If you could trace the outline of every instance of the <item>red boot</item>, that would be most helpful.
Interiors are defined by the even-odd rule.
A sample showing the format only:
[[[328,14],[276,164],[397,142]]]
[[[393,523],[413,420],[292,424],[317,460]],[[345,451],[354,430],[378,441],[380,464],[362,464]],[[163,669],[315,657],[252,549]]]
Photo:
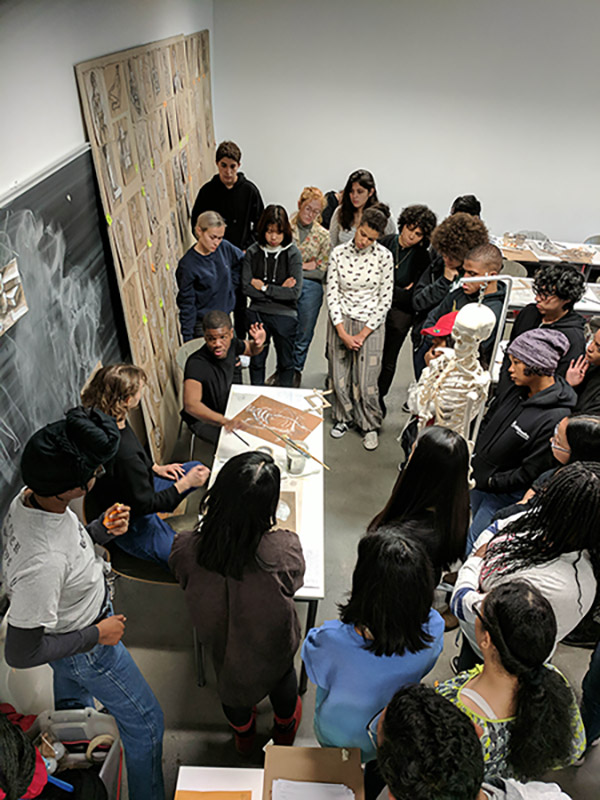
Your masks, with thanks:
[[[238,753],[243,756],[247,756],[251,754],[254,746],[256,734],[256,707],[253,707],[250,721],[242,726],[234,726],[231,722],[229,724],[234,733],[235,746]]]
[[[285,719],[278,717],[275,713],[274,717],[273,740],[276,745],[290,746],[293,745],[302,716],[302,701],[300,696],[298,696],[294,713],[292,716]]]

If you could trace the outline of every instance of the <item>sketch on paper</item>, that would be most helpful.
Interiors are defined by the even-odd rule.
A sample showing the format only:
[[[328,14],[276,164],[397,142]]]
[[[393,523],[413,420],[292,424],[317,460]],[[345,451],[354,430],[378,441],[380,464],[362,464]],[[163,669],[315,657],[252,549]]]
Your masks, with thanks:
[[[145,200],[147,214],[151,233],[154,234],[158,228],[159,222],[154,188],[151,180],[148,180],[144,186],[143,193]]]
[[[159,101],[162,93],[160,75],[158,62],[159,56],[158,51],[153,51],[149,54],[150,60],[150,72],[152,88],[155,101]]]
[[[98,145],[103,145],[107,140],[108,136],[107,113],[103,97],[101,93],[101,86],[99,76],[97,70],[91,70],[88,75],[88,93],[89,107],[94,131]]]
[[[136,175],[133,150],[128,126],[127,119],[124,117],[114,124],[114,129],[119,155],[123,183],[127,185],[134,180]]]
[[[111,206],[120,200],[122,195],[122,189],[119,183],[113,152],[110,143],[108,142],[101,146],[100,150],[102,157],[102,164],[105,177],[104,185],[106,190],[110,193]]]
[[[105,79],[107,87],[108,101],[111,110],[115,117],[123,111],[123,86],[121,72],[121,64],[118,63],[105,68]]]
[[[127,60],[128,82],[128,86],[130,101],[138,117],[140,117],[146,113],[146,110],[141,97],[135,60],[131,58]]]
[[[276,434],[288,436],[295,440],[304,441],[317,426],[323,421],[314,415],[265,396],[260,395],[235,416],[235,420],[239,421],[243,429],[256,436],[274,444],[282,445],[282,441]],[[271,432],[269,428],[276,433]]]
[[[283,490],[280,494],[279,502],[276,511],[276,518],[278,523],[285,529],[298,533],[299,531],[299,505],[297,491],[291,491]]]
[[[0,337],[25,314],[27,313],[28,309],[16,259],[15,257],[8,263],[0,268]]]
[[[136,255],[140,253],[146,245],[147,238],[145,235],[145,229],[142,220],[142,212],[139,195],[135,194],[130,199],[128,204],[131,229],[136,251]]]

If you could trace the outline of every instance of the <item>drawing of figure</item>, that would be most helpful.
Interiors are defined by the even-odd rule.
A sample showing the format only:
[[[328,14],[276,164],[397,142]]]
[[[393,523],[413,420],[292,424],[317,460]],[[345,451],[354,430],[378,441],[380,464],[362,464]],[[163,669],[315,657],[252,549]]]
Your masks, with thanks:
[[[104,103],[101,95],[98,81],[98,77],[95,70],[89,72],[89,80],[91,88],[89,95],[90,108],[94,130],[98,144],[101,145],[107,140],[108,130],[106,118],[107,115],[104,107]]]
[[[114,217],[112,229],[116,245],[121,266],[122,280],[125,279],[129,267],[133,261],[133,243],[131,239],[131,235],[128,227],[121,217]]]
[[[202,72],[204,75],[208,75],[210,71],[210,61],[209,38],[209,31],[202,31],[200,35],[201,51]]]
[[[144,234],[144,227],[142,222],[140,200],[139,202],[139,197],[136,193],[129,201],[129,214],[131,226],[136,252],[138,255],[142,250],[146,243],[146,238]]]
[[[140,94],[138,81],[135,64],[133,59],[129,59],[127,62],[128,74],[128,82],[129,96],[133,107],[137,115],[140,117],[145,113],[145,108],[143,108],[142,100]]]
[[[116,125],[116,133],[122,174],[124,183],[127,185],[135,174],[133,159],[127,124],[125,120],[120,120]]]
[[[121,65],[117,64],[115,67],[114,77],[111,85],[108,89],[108,96],[112,112],[120,111],[121,107],[122,99]]]
[[[182,91],[184,87],[183,82],[182,75],[179,69],[177,55],[177,48],[175,44],[170,48],[171,56],[172,69],[173,81],[173,88],[175,93]]]
[[[113,154],[109,143],[101,145],[101,152],[104,160],[105,170],[105,188],[110,194],[113,204],[117,202],[122,196],[122,189],[119,184],[113,159]]]
[[[156,206],[153,195],[153,190],[150,183],[147,183],[145,187],[145,199],[146,207],[150,229],[153,234],[156,231],[159,225],[159,221]]]
[[[160,75],[158,67],[158,53],[154,51],[150,54],[151,66],[151,77],[152,89],[154,94],[155,100],[158,100],[161,94],[161,86]]]

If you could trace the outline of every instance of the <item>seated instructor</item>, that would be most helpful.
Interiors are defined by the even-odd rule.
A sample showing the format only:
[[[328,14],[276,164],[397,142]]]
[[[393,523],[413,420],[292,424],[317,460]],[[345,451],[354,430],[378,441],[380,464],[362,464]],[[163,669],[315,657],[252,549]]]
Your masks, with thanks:
[[[85,528],[68,506],[71,500],[84,497],[103,473],[103,467],[118,451],[120,436],[116,421],[98,410],[77,408],[68,411],[65,419],[45,426],[31,437],[22,453],[21,470],[25,486],[11,502],[2,531],[2,571],[10,601],[4,658],[12,668],[26,668],[49,663],[54,673],[54,700],[56,709],[93,707],[95,697],[116,719],[125,752],[130,800],[164,800],[162,765],[163,716],[158,702],[123,643],[125,616],[114,615],[105,578],[111,567],[94,551],[94,542],[103,543],[126,532],[130,509],[116,504]]]
[[[224,416],[229,392],[233,382],[235,365],[240,355],[255,356],[263,350],[266,335],[261,323],[254,323],[249,330],[250,340],[240,340],[235,337],[231,321],[228,315],[221,311],[209,311],[203,317],[203,327],[205,344],[189,357],[186,363],[184,374],[184,407],[180,414],[196,436],[216,445],[221,427],[231,431],[234,427],[233,422]]]

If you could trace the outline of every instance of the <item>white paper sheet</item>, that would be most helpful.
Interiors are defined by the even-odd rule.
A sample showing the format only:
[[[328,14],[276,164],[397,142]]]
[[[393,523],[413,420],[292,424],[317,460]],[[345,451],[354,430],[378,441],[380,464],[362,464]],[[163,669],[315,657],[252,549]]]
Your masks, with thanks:
[[[275,779],[272,785],[272,800],[354,800],[355,796],[354,792],[346,786],[342,784],[322,783],[313,782],[293,781],[281,779]]]

